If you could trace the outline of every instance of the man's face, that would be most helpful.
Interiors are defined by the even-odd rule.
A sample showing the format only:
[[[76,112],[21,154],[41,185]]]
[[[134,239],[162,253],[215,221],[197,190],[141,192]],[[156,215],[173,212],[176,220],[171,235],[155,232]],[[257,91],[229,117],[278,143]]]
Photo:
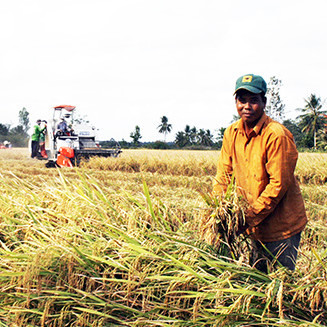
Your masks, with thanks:
[[[249,127],[253,128],[258,121],[264,113],[264,109],[266,105],[266,100],[265,96],[264,98],[259,94],[255,94],[245,90],[240,90],[236,96],[236,107],[239,115],[244,123]]]

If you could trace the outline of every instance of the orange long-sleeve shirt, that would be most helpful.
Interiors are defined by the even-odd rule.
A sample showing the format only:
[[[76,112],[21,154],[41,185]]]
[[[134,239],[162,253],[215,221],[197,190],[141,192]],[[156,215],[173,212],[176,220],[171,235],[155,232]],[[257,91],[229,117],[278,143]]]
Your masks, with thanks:
[[[282,240],[294,235],[303,230],[307,222],[304,204],[299,187],[294,175],[298,155],[292,134],[282,125],[263,114],[248,138],[245,132],[242,120],[237,121],[227,128],[225,132],[221,153],[219,158],[216,177],[213,183],[213,194],[218,195],[225,191],[233,173],[240,193],[246,198],[249,204],[246,220],[249,226],[248,231],[255,239],[265,242]]]

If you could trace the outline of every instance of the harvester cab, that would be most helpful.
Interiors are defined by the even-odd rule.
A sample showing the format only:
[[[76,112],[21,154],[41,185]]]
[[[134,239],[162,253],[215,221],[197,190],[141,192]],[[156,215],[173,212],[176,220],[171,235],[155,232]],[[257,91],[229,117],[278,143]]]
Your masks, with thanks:
[[[75,123],[74,118],[75,106],[62,105],[60,106],[54,107],[53,116],[48,125],[47,132],[46,148],[49,161],[46,165],[48,167],[60,166],[61,167],[72,167],[79,164],[81,159],[88,159],[95,156],[108,157],[118,157],[122,151],[120,145],[116,142],[114,147],[110,149],[101,149],[96,141],[96,128],[86,123]]]

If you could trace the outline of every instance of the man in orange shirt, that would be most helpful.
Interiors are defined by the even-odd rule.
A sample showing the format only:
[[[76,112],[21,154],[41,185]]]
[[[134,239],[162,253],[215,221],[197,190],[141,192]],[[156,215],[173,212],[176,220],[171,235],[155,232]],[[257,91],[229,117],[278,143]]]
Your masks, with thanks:
[[[277,259],[280,264],[294,271],[302,231],[306,225],[307,221],[304,205],[299,186],[295,178],[294,173],[298,155],[292,134],[282,125],[268,117],[264,112],[267,100],[265,94],[267,89],[265,81],[261,76],[250,74],[242,76],[236,81],[235,98],[237,111],[241,119],[229,126],[225,132],[221,152],[218,163],[217,174],[213,184],[213,195],[224,194],[233,174],[238,190],[248,202],[249,206],[246,215],[246,224],[241,231],[249,234],[254,240],[257,249],[256,253],[258,257],[252,264],[259,269],[266,272],[271,261]]]

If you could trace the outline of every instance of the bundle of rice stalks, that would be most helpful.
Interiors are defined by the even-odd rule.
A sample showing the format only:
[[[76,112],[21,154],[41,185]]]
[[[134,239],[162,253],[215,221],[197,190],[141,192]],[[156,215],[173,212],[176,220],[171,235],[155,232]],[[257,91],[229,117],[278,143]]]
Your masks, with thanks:
[[[222,255],[229,257],[235,260],[245,261],[245,255],[248,251],[250,241],[246,234],[242,233],[245,231],[245,215],[247,204],[245,200],[238,194],[235,186],[232,182],[225,193],[219,197],[212,196],[211,194],[203,194],[204,199],[209,208],[205,209],[201,217],[200,216],[199,229],[200,237]]]

